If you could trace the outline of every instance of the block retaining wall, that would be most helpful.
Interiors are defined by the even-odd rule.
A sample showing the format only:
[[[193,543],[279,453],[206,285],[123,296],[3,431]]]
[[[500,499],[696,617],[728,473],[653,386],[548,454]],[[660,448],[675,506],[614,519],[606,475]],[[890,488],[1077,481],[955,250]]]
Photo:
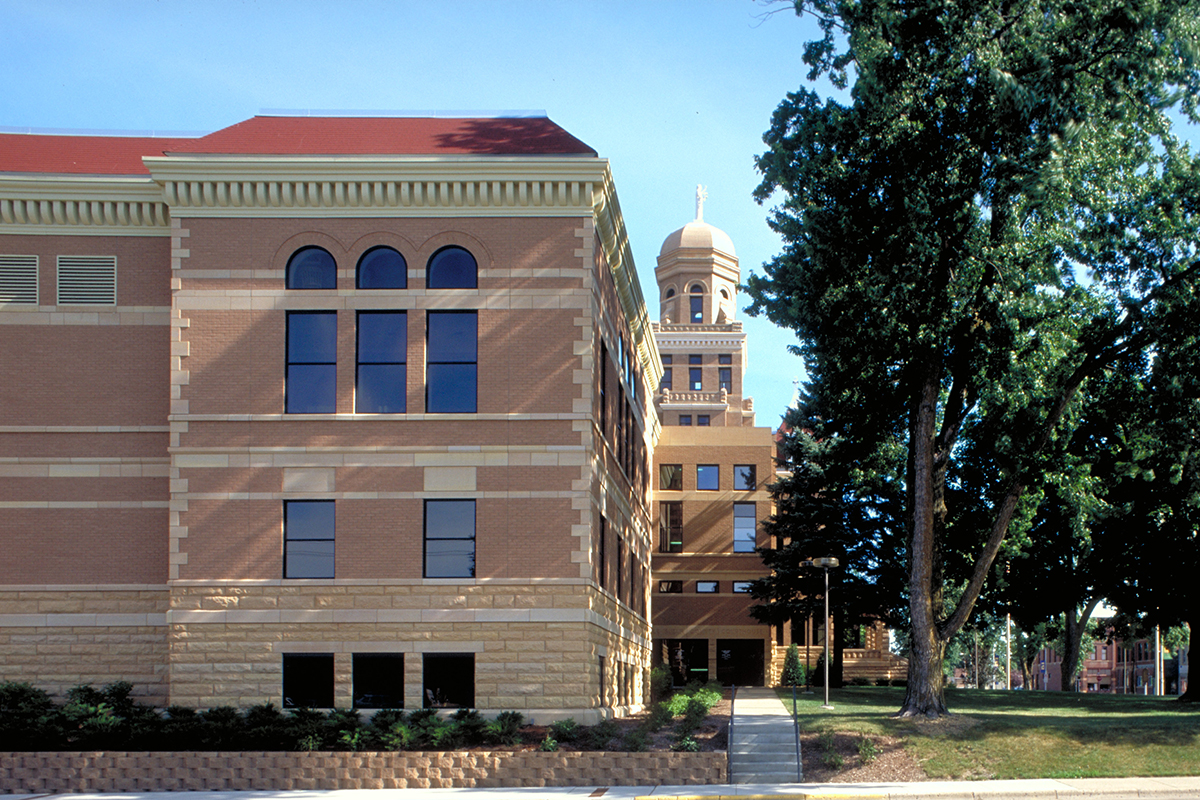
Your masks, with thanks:
[[[345,789],[664,785],[702,785],[727,783],[727,759],[725,753],[511,752],[458,751],[448,752],[31,752],[6,754],[0,761],[0,793],[136,792],[208,790],[322,790]]]

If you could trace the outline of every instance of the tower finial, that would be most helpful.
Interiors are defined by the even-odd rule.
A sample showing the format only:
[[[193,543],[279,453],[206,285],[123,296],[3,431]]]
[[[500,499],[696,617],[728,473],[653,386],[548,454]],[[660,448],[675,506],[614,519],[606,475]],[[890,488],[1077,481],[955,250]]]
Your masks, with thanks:
[[[703,185],[697,185],[696,194],[696,221],[703,221],[703,206],[704,202],[707,198],[707,191]]]

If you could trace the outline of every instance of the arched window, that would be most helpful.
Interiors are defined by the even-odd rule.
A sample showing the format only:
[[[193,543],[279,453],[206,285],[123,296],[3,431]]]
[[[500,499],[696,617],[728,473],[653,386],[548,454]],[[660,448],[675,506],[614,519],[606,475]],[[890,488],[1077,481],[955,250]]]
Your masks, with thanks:
[[[697,324],[703,322],[703,286],[699,284],[695,284],[690,289],[690,323]]]
[[[364,253],[357,264],[357,289],[405,289],[407,284],[407,264],[403,256],[393,248],[385,246],[377,246]]]
[[[727,300],[729,299],[729,295],[726,289],[722,288],[721,290],[720,288],[720,294],[723,299]]]
[[[427,288],[477,288],[477,261],[470,252],[458,246],[447,246],[435,252],[427,264]]]
[[[286,288],[291,289],[337,289],[337,265],[332,255],[322,247],[308,246],[297,250],[288,261],[286,269]]]
[[[676,293],[674,288],[667,288],[665,295],[665,299],[669,299],[675,297]]]

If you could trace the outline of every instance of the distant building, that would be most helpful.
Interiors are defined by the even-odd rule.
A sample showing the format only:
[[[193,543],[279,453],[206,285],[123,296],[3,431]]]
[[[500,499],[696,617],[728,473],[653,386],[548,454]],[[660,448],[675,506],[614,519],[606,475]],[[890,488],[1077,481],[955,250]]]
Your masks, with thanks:
[[[1155,695],[1155,663],[1154,640],[1145,638],[1129,641],[1114,639],[1095,642],[1091,652],[1086,654],[1075,683],[1075,691],[1092,693]],[[1031,688],[1053,691],[1061,691],[1061,656],[1051,648],[1044,648],[1039,654],[1033,670]],[[1187,689],[1187,651],[1183,650],[1177,657],[1168,657],[1163,659],[1164,671],[1163,690],[1166,695],[1182,694]]]
[[[724,684],[761,685],[778,681],[787,645],[797,642],[809,665],[815,665],[825,636],[821,619],[794,620],[791,625],[767,626],[750,617],[749,583],[768,574],[755,548],[772,546],[760,525],[775,512],[769,488],[776,478],[776,436],[771,428],[755,427],[753,400],[744,394],[743,381],[747,359],[747,337],[736,317],[736,294],[741,272],[731,237],[703,220],[703,193],[698,191],[696,218],[664,239],[657,261],[660,321],[652,326],[664,374],[654,403],[663,427],[654,455],[657,546],[653,558],[653,610],[654,662],[671,668],[676,683],[717,679]],[[905,663],[889,653],[887,632],[880,623],[846,631],[845,678],[904,678]]]

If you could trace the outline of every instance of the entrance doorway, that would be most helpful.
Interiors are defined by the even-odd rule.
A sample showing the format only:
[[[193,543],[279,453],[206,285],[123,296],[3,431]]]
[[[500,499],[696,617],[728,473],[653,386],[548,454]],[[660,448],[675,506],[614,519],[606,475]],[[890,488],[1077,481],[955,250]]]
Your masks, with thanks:
[[[760,639],[718,639],[717,644],[717,678],[723,685],[760,686],[765,685],[764,672],[764,642]]]

